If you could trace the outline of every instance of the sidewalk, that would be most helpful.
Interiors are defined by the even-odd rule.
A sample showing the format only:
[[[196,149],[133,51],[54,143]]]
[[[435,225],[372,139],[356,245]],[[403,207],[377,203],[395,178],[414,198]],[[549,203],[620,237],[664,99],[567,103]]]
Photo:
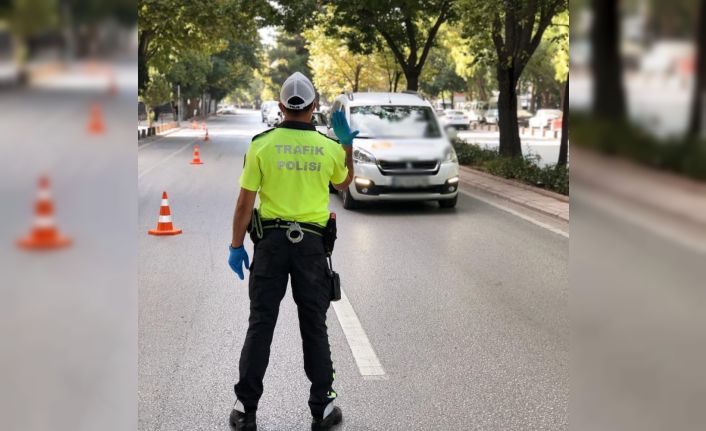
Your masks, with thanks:
[[[508,200],[525,207],[568,222],[569,218],[569,197],[512,180],[497,177],[475,169],[460,165],[460,182],[462,186],[476,188]]]

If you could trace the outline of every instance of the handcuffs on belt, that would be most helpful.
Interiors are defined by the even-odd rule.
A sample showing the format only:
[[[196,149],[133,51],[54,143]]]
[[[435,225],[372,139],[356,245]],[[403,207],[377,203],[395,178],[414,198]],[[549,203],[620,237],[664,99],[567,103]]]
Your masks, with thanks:
[[[304,234],[300,225],[296,222],[290,222],[285,234],[287,238],[291,243],[295,244],[300,242],[303,238]],[[298,234],[296,236],[292,236],[293,232]]]

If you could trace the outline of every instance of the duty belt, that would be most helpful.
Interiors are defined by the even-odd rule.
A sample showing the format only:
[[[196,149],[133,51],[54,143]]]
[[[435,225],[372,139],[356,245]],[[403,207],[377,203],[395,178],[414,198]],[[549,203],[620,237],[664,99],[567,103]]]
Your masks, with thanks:
[[[290,242],[297,243],[303,239],[303,233],[306,232],[320,237],[324,237],[325,229],[319,225],[308,223],[301,223],[294,221],[285,221],[276,219],[274,220],[262,220],[261,225],[263,229],[286,229],[286,235]]]

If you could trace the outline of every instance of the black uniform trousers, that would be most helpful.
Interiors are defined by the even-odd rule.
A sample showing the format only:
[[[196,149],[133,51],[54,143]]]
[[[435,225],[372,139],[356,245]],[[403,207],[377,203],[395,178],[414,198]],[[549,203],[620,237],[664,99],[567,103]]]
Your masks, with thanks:
[[[263,391],[263,380],[269,360],[271,344],[281,301],[285,294],[289,275],[291,279],[293,298],[297,306],[300,330],[303,346],[305,372],[311,383],[309,403],[312,415],[321,418],[326,405],[337,395],[332,388],[334,376],[326,323],[326,315],[330,302],[331,291],[323,242],[321,237],[306,232],[301,242],[293,244],[286,238],[284,229],[266,229],[263,238],[256,244],[249,279],[250,314],[249,326],[240,359],[239,367],[240,379],[233,389],[247,411],[256,410]]]

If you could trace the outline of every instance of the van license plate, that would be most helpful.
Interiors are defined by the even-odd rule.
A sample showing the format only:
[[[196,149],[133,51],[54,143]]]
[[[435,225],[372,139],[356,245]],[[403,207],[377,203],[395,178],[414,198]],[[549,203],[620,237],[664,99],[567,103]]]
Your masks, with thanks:
[[[422,176],[396,176],[392,178],[392,183],[393,187],[407,188],[411,188],[424,186],[428,185],[428,177]]]

